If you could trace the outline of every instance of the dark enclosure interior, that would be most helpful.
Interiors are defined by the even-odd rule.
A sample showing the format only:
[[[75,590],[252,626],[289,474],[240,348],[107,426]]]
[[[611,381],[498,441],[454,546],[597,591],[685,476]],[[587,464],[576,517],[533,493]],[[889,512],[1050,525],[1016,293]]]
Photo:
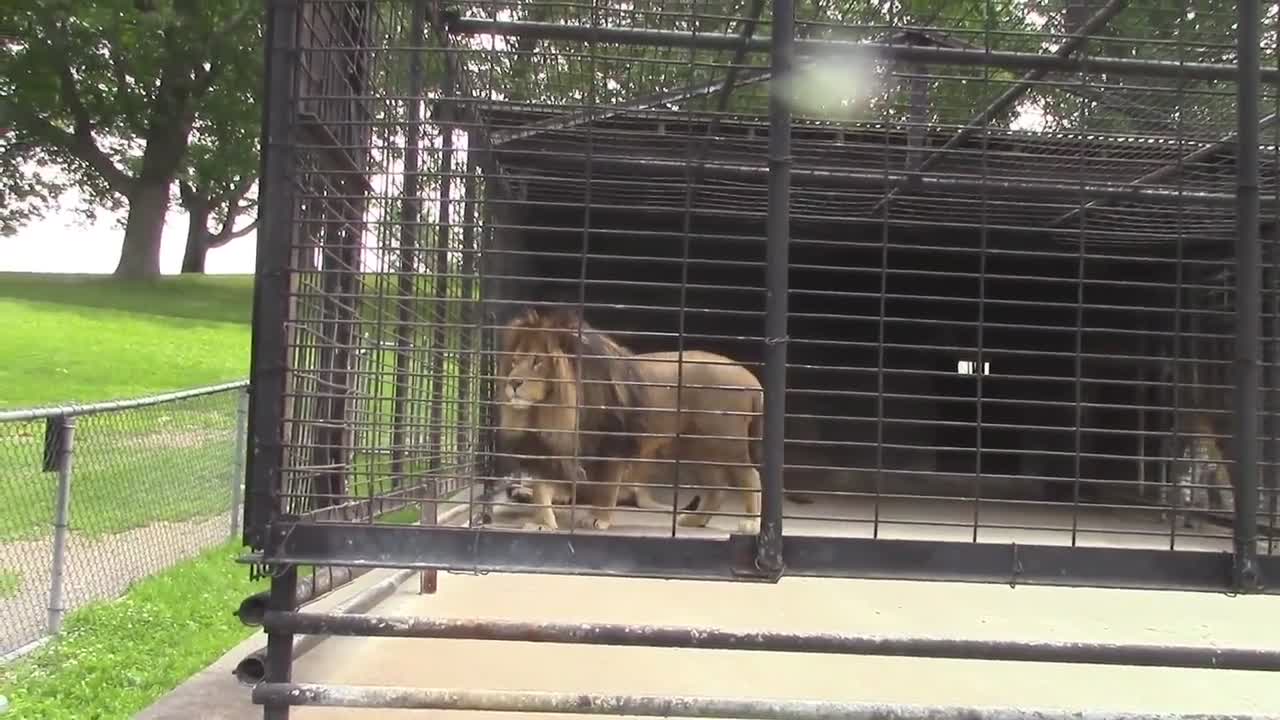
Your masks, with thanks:
[[[1050,223],[1049,218],[1080,214],[1087,199],[1068,195],[1025,198],[993,191],[988,198],[916,195],[890,205],[882,220],[840,212],[881,198],[887,187],[805,177],[806,168],[871,173],[905,150],[905,135],[818,127],[796,132],[807,141],[797,156],[790,260],[787,464],[787,489],[1133,504],[1139,479],[1155,479],[1171,449],[1159,433],[1173,433],[1176,416],[1206,412],[1229,424],[1229,340],[1232,307],[1222,297],[1233,229],[1230,207],[1099,206],[1087,222]],[[487,301],[499,323],[512,308],[535,303],[583,303],[588,321],[620,337],[634,350],[708,349],[762,367],[767,177],[717,179],[716,164],[738,162],[764,151],[768,128],[759,123],[721,121],[704,157],[706,177],[692,185],[684,167],[659,163],[707,131],[685,113],[652,113],[523,137],[495,146],[493,171],[506,180],[488,185],[494,231],[487,252]],[[1005,140],[1011,169],[1061,180],[1063,167],[1104,157],[1119,144],[1035,140],[1024,136]],[[1090,162],[1091,181],[1122,182],[1141,168]],[[537,115],[496,110],[491,125],[536,125]],[[929,203],[952,209],[936,221],[916,217]],[[1203,160],[1208,169],[1232,162],[1227,151]],[[988,139],[975,138],[959,150],[979,154]],[[1171,384],[1178,356],[1181,388]]]

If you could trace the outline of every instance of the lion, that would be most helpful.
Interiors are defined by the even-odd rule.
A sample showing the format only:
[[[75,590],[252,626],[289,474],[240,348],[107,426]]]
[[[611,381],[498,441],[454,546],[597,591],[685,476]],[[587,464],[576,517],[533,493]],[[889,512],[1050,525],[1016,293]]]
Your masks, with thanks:
[[[667,508],[653,500],[646,487],[647,462],[676,456],[689,461],[694,474],[707,489],[703,510],[709,514],[721,506],[727,485],[745,491],[748,517],[741,525],[743,532],[759,532],[760,492],[758,437],[763,415],[763,388],[749,369],[723,356],[701,351],[636,354],[588,324],[574,311],[529,309],[508,323],[501,334],[499,433],[505,444],[537,458],[541,476],[530,483],[537,527],[557,528],[553,507],[557,490],[576,481],[577,497],[594,505],[584,522],[597,529],[608,529],[624,486],[631,486],[638,506],[648,509]],[[683,513],[676,520],[683,526],[706,526],[711,515]]]
[[[1214,423],[1206,413],[1196,413],[1190,417],[1188,425],[1189,432],[1184,435],[1184,448],[1181,454],[1182,458],[1176,461],[1172,481],[1173,491],[1177,493],[1178,504],[1183,508],[1207,512],[1213,509],[1234,510],[1234,486],[1228,464],[1221,450]],[[1194,524],[1189,516],[1183,521],[1188,528]],[[1162,504],[1169,505],[1167,494]],[[1167,520],[1167,508],[1161,515]]]

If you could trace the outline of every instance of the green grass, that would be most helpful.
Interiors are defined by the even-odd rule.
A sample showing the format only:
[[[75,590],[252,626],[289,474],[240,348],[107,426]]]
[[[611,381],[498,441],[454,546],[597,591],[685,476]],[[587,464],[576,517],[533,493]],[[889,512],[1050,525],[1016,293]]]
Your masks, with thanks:
[[[243,379],[248,373],[252,279],[244,276],[168,277],[148,282],[122,282],[109,277],[0,273],[0,312],[6,320],[6,341],[0,343],[0,409],[79,403],[130,398]],[[178,521],[217,513],[229,505],[228,474],[232,461],[236,398],[229,393],[162,406],[86,417],[77,420],[72,499],[72,524],[77,532],[94,535],[117,532],[161,520]],[[0,504],[0,541],[49,533],[57,475],[41,471],[44,422],[0,423],[0,481],[4,486],[5,502]]]
[[[21,586],[22,576],[19,572],[4,569],[0,569],[0,599],[11,597],[16,595]]]
[[[155,281],[129,283],[102,276],[0,273],[0,316],[5,317],[5,341],[0,344],[0,409],[121,399],[243,379],[248,370],[253,279],[246,276],[166,277]]]
[[[0,671],[0,693],[8,697],[11,706],[7,716],[24,720],[104,720],[131,717],[256,631],[241,624],[231,613],[246,596],[266,588],[266,581],[249,582],[247,568],[233,562],[241,548],[230,542],[135,585],[124,598],[89,605],[68,615],[63,636]]]

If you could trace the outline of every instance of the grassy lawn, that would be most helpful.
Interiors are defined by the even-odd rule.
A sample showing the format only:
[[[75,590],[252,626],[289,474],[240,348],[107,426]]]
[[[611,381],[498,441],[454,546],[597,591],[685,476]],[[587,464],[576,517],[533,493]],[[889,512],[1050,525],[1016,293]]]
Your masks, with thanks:
[[[129,718],[225,653],[228,649],[259,630],[243,626],[231,613],[246,596],[266,588],[266,580],[249,583],[247,568],[233,561],[241,550],[230,542],[135,585],[125,597],[88,606],[68,615],[63,637],[0,670],[0,693],[10,700],[9,716],[25,720],[120,719]]]
[[[252,279],[246,276],[168,277],[149,282],[127,283],[101,276],[52,275],[0,273],[0,316],[5,317],[5,341],[0,344],[0,409],[121,399],[243,379],[248,372]]]
[[[121,399],[244,379],[248,369],[252,280],[248,277],[166,277],[153,282],[127,283],[100,276],[0,274],[0,311],[6,319],[6,342],[0,344],[0,409]],[[77,532],[92,535],[118,532],[160,520],[178,521],[219,512],[229,504],[228,474],[233,452],[236,395],[227,393],[153,407],[78,419],[73,467],[72,524]],[[0,504],[0,541],[49,533],[57,475],[41,471],[44,422],[0,423],[0,480],[5,486],[5,502]]]
[[[22,575],[15,571],[4,569],[0,569],[0,599],[11,597],[17,593],[21,585]]]

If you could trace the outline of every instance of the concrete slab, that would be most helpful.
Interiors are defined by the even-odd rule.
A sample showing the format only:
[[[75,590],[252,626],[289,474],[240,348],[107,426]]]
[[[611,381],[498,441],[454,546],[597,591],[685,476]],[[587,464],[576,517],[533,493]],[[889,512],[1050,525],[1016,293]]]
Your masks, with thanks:
[[[265,634],[257,632],[222,656],[215,662],[136,715],[134,720],[261,720],[262,709],[250,701],[250,689],[240,684],[232,674],[234,667],[246,655],[262,646],[265,641]],[[306,610],[327,611],[368,587],[395,573],[389,570],[380,570],[367,573],[356,580],[308,606]]]
[[[331,638],[294,664],[297,681],[449,688],[821,699],[919,704],[989,705],[1127,711],[1280,713],[1280,677],[1262,673],[691,650],[592,647],[400,639]],[[371,614],[697,625],[716,627],[965,638],[1199,644],[1280,649],[1280,598],[1197,594],[882,581],[788,579],[775,586],[602,578],[445,574],[435,596],[418,595],[416,583],[408,582]],[[1172,538],[1155,513],[983,502],[979,541],[1168,548]],[[869,499],[839,498],[808,506],[788,506],[787,533],[869,536],[878,517],[878,536],[973,541],[973,502],[883,499],[877,514]],[[258,635],[138,718],[145,720],[197,718],[258,720],[263,715],[229,673],[235,662],[261,642]],[[311,719],[446,717],[445,712],[297,708],[292,717]],[[621,510],[611,533],[668,534],[670,517]],[[1228,550],[1226,530],[1208,527],[1204,537],[1189,537],[1179,528],[1175,546],[1185,550]],[[734,517],[717,517],[707,529],[679,528],[679,535],[721,536],[738,523]],[[390,573],[379,571],[312,607],[328,608]],[[502,524],[522,525],[527,508],[506,508],[498,513]],[[503,717],[563,717],[530,713]],[[741,511],[735,498],[725,510]]]
[[[387,639],[334,638],[319,646],[294,666],[298,681],[453,688],[673,694],[731,697],[779,697],[928,704],[998,705],[1098,710],[1280,713],[1280,683],[1274,674],[1262,673],[889,658],[866,658],[770,653]],[[436,596],[420,596],[409,583],[377,609],[376,614],[576,621],[660,623],[898,635],[1194,644],[1280,648],[1280,599],[1257,597],[930,583],[788,579],[775,586],[568,577],[444,575]],[[292,715],[303,719],[445,717],[443,713],[298,707]],[[532,713],[521,717],[559,717]]]

